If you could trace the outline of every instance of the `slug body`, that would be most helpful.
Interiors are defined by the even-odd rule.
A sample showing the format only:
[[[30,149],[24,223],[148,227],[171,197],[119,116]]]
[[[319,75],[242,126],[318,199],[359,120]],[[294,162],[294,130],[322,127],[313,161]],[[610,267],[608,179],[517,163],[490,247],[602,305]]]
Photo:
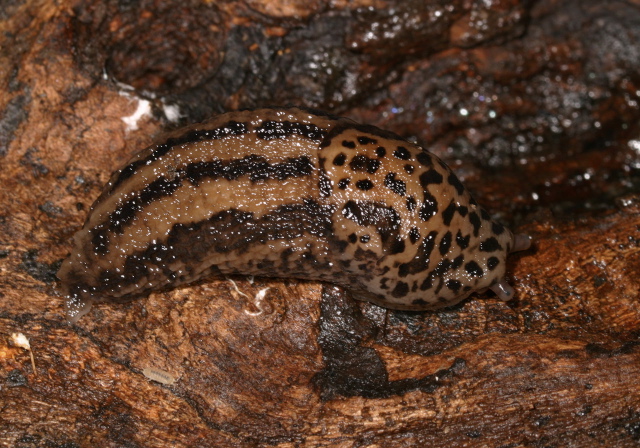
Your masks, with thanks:
[[[228,113],[172,133],[164,142],[143,150],[114,175],[92,208],[83,228],[74,237],[74,248],[59,270],[70,321],[76,321],[95,300],[125,301],[212,276],[237,274],[325,281],[344,287],[357,299],[370,301],[386,308],[407,310],[427,310],[453,305],[478,290],[492,288],[506,300],[513,293],[503,279],[507,252],[527,246],[480,208],[450,169],[434,155],[392,133],[344,119],[296,108],[268,109]]]

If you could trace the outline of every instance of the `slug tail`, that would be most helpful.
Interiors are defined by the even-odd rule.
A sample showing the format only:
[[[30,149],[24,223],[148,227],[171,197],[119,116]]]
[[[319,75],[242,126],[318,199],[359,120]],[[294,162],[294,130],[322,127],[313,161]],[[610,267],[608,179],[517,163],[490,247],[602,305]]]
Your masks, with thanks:
[[[92,299],[83,299],[76,295],[72,296],[68,296],[65,304],[65,308],[67,320],[70,324],[74,324],[78,322],[80,318],[86,314],[91,310],[94,300]]]

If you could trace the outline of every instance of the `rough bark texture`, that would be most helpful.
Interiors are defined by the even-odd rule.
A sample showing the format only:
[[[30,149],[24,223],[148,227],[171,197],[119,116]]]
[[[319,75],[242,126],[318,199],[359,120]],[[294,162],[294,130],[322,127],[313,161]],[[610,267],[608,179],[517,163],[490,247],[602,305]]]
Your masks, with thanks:
[[[3,0],[0,13],[0,447],[395,447],[432,446],[631,447],[640,445],[640,290],[640,5],[633,1],[382,1],[155,1]],[[482,203],[516,231],[534,235],[535,249],[512,258],[508,269],[519,298],[505,304],[488,295],[476,296],[453,309],[432,313],[391,312],[352,300],[331,286],[294,281],[255,280],[219,280],[148,297],[128,305],[98,305],[74,327],[64,323],[63,300],[56,292],[55,274],[88,210],[112,171],[137,151],[177,124],[166,119],[167,105],[178,106],[185,124],[227,109],[288,103],[317,107],[383,127],[415,139],[449,162]],[[177,380],[170,386],[152,381],[141,372],[150,367],[166,371]],[[15,331],[29,338],[37,366],[34,372],[27,351],[10,340]],[[148,100],[153,109],[128,128],[125,119]],[[251,298],[266,286],[270,288],[257,315]]]

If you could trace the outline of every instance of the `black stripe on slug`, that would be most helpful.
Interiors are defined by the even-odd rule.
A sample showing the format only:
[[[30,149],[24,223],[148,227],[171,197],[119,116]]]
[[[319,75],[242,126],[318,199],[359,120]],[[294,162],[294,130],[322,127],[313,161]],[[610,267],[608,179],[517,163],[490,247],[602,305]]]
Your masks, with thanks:
[[[263,156],[251,155],[240,159],[225,161],[217,160],[192,163],[177,171],[172,179],[160,177],[152,182],[140,191],[137,196],[125,201],[110,214],[106,221],[92,229],[93,236],[92,243],[96,252],[103,254],[108,251],[108,232],[122,233],[125,227],[144,207],[161,198],[172,194],[181,187],[185,179],[196,185],[203,179],[210,179],[223,178],[227,180],[234,180],[247,175],[251,181],[255,182],[268,179],[284,180],[290,177],[301,177],[309,175],[313,172],[314,168],[313,164],[307,156],[288,158],[283,162],[271,164]]]
[[[381,129],[371,125],[357,123],[350,120],[342,118],[325,136],[319,147],[321,149],[330,146],[334,139],[347,131],[351,130],[391,140],[395,140],[405,142],[403,138],[392,132]]]
[[[134,174],[139,167],[146,165],[157,160],[175,147],[183,144],[195,142],[221,139],[229,136],[246,134],[248,130],[247,124],[235,121],[230,121],[219,127],[208,130],[192,130],[179,137],[171,138],[165,142],[157,145],[155,149],[148,156],[143,159],[138,160],[121,169],[117,177],[109,187],[109,191],[112,191]]]
[[[324,139],[326,132],[314,124],[286,121],[264,121],[256,130],[256,134],[259,138],[264,140],[283,139],[293,135],[299,135],[308,139],[318,141]]]
[[[314,165],[308,156],[290,157],[283,162],[272,164],[263,156],[253,154],[240,159],[235,159],[227,161],[216,160],[210,161],[203,161],[190,164],[177,172],[176,176],[185,178],[196,186],[201,179],[210,179],[223,178],[227,180],[234,180],[247,175],[252,182],[270,179],[285,180],[291,177],[301,177],[309,175],[314,171]]]
[[[232,209],[224,210],[202,221],[189,223],[176,223],[163,240],[154,242],[144,249],[128,254],[123,266],[115,266],[121,270],[106,270],[101,273],[99,285],[95,292],[123,289],[137,283],[145,277],[157,283],[169,278],[178,284],[199,279],[190,277],[191,273],[187,270],[180,273],[171,271],[171,267],[178,259],[181,266],[195,265],[210,257],[212,253],[245,253],[257,244],[266,244],[270,241],[281,240],[291,241],[306,235],[313,235],[321,238],[333,234],[333,224],[331,218],[335,207],[317,204],[313,199],[305,199],[300,202],[285,204],[270,212],[256,217],[254,213]],[[277,268],[299,272],[311,269],[322,271],[331,269],[330,264],[321,264],[315,259],[303,256],[283,260],[291,265]],[[123,300],[145,295],[156,286],[147,286],[146,289],[136,289],[136,293],[119,297]],[[215,264],[202,275],[218,275],[222,273]],[[270,275],[279,273],[269,271],[270,263],[265,263],[262,275]]]

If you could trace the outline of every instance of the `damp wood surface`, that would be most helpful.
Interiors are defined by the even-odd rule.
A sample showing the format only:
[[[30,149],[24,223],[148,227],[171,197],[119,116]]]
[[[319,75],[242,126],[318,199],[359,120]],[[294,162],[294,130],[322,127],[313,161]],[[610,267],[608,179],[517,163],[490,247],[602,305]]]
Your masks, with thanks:
[[[433,2],[359,0],[355,2],[167,2],[11,0],[0,9],[0,375],[0,447],[411,447],[416,446],[519,447],[634,447],[640,443],[640,290],[640,6],[635,2],[565,1]],[[387,129],[418,142],[447,162],[483,206],[512,230],[534,236],[534,249],[509,258],[507,276],[518,296],[506,304],[490,294],[477,294],[454,308],[433,312],[398,312],[354,301],[333,286],[288,279],[215,279],[122,305],[98,304],[74,326],[68,325],[54,275],[71,248],[70,242],[111,173],[135,153],[174,128],[230,109],[289,104],[318,108]],[[12,333],[21,333],[29,340],[36,371],[27,350],[12,343]],[[179,109],[176,122],[166,117]]]

